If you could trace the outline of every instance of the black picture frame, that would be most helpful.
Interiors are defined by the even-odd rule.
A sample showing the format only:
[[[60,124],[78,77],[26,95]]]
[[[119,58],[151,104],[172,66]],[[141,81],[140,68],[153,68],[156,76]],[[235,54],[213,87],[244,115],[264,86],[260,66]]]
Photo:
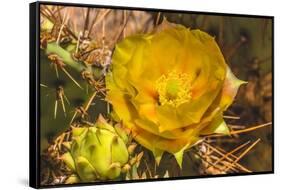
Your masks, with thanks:
[[[274,173],[274,123],[274,16],[254,15],[225,13],[209,12],[204,12],[185,10],[172,10],[152,8],[130,7],[120,6],[98,5],[89,4],[71,3],[41,1],[39,2],[30,3],[29,22],[29,40],[30,63],[29,67],[30,69],[30,79],[29,83],[30,87],[29,92],[29,99],[30,103],[29,110],[29,151],[29,185],[34,188],[49,188],[60,187],[83,186],[89,185],[112,184],[145,182],[169,180],[176,180],[200,178],[241,176],[248,175],[270,174]],[[272,169],[269,171],[246,173],[210,175],[186,177],[173,177],[156,179],[134,180],[100,182],[84,183],[80,183],[68,185],[64,184],[60,185],[40,185],[40,108],[41,110],[40,101],[40,5],[50,5],[69,6],[80,7],[103,8],[129,10],[152,11],[157,11],[175,13],[184,13],[208,15],[253,18],[266,18],[272,20],[272,83],[272,95],[273,93],[272,102],[272,156]]]

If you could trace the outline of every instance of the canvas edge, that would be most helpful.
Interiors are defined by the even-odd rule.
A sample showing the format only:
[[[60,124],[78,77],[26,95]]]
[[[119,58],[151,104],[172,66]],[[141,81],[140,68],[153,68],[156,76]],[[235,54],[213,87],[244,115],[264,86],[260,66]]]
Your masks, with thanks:
[[[40,143],[39,122],[40,118],[39,105],[39,94],[38,96],[39,90],[38,91],[39,84],[39,73],[38,75],[39,67],[39,50],[38,46],[40,42],[39,39],[39,26],[38,28],[39,22],[39,2],[29,3],[29,186],[35,188],[40,188],[40,156],[39,158],[40,152]]]
[[[160,9],[145,7],[132,7],[108,5],[101,5],[77,3],[54,2],[48,1],[37,1],[30,4],[29,15],[30,27],[29,31],[30,45],[30,77],[29,88],[30,92],[29,97],[29,136],[29,186],[37,189],[46,188],[74,187],[81,186],[104,185],[129,183],[166,181],[175,180],[198,179],[224,177],[249,176],[254,175],[271,174],[275,174],[275,163],[274,128],[274,16],[270,15],[255,15],[213,12],[207,12],[183,10]],[[40,77],[40,27],[40,19],[39,15],[40,11],[40,5],[56,5],[63,6],[86,7],[106,8],[115,9],[135,10],[146,11],[176,12],[202,14],[222,16],[244,17],[251,18],[261,18],[270,19],[272,22],[272,78],[273,76],[272,85],[272,91],[273,95],[272,100],[272,121],[273,119],[272,128],[272,169],[268,171],[262,171],[250,173],[227,174],[219,175],[191,176],[177,177],[153,179],[139,180],[111,181],[99,182],[52,185],[40,185],[40,83],[39,85]]]

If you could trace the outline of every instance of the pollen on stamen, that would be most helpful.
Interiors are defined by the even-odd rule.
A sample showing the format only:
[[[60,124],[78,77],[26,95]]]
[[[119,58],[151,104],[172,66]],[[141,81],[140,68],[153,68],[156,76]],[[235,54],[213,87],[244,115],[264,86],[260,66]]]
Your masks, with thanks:
[[[163,105],[167,104],[175,106],[185,103],[190,101],[192,97],[191,88],[191,82],[190,78],[187,74],[183,73],[177,73],[174,71],[166,75],[162,75],[156,82],[156,89],[158,93],[159,99],[160,104]]]

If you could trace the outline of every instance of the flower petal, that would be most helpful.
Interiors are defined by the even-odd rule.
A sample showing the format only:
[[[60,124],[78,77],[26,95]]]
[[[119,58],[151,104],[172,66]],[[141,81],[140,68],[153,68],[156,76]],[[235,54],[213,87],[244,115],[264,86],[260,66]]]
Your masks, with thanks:
[[[166,151],[173,154],[178,152],[184,147],[188,144],[190,145],[194,143],[194,142],[198,140],[198,138],[194,136],[190,136],[189,138],[169,139],[161,137],[157,135],[155,135],[144,130],[137,126],[132,126],[132,132],[135,140],[142,145],[153,152],[155,150],[159,150]]]
[[[111,75],[107,75],[106,78],[106,82],[108,90],[106,98],[106,100],[112,104],[116,115],[123,120],[131,120],[131,119],[135,113],[134,107],[133,106],[129,101],[128,95],[120,90],[116,85],[112,77],[109,76]]]

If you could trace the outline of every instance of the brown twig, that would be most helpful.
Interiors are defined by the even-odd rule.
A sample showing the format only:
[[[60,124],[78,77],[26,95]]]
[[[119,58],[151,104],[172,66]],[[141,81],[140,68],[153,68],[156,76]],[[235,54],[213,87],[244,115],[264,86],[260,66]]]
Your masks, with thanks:
[[[226,171],[228,171],[230,167],[234,165],[242,158],[243,158],[243,156],[247,154],[258,142],[260,142],[261,139],[256,140],[251,146],[250,146],[241,154],[239,156],[236,160],[233,160],[235,161],[231,163],[231,165],[226,168]]]
[[[105,19],[105,18],[111,11],[111,9],[106,9],[108,10],[105,10],[101,16],[97,16],[101,13],[98,13],[98,14],[94,20],[93,21],[91,26],[89,30],[89,37],[94,27],[98,24],[104,19]]]
[[[113,39],[114,45],[117,41],[118,43],[118,41],[122,35],[123,32],[128,22],[129,18],[131,14],[131,11],[126,18],[124,19],[126,19],[123,23],[123,25],[116,36],[114,40]]]
[[[157,14],[156,23],[155,21],[155,26],[159,25],[160,24],[159,21],[160,23],[161,12],[158,12]]]
[[[82,34],[83,38],[85,38],[85,33],[89,26],[88,27],[89,23],[90,9],[91,8],[87,8],[86,17],[85,19],[84,26]]]
[[[225,156],[225,158],[227,160],[230,162],[234,162],[232,161],[234,160],[229,157],[230,155],[231,156],[234,154],[229,154],[229,156],[227,156],[224,155],[226,154],[224,153],[223,153],[215,147],[210,145],[211,144],[209,144],[205,142],[203,142],[204,144],[205,145],[221,156],[224,156]],[[246,172],[252,172],[246,168],[238,163],[234,164],[241,169]],[[236,156],[235,158],[237,158]]]
[[[248,132],[256,130],[264,127],[268,127],[268,126],[272,125],[272,122],[269,122],[261,125],[259,125],[252,127],[251,127],[244,129],[238,130],[234,130],[230,132],[230,135],[235,135]],[[214,134],[207,136],[208,137],[219,137],[226,136],[229,134]]]
[[[216,161],[214,164],[215,165],[222,161],[223,160],[227,157],[229,157],[229,155],[233,154],[243,148],[250,143],[250,141],[246,141],[248,142],[244,143],[241,145],[237,147],[231,151],[227,153]]]

